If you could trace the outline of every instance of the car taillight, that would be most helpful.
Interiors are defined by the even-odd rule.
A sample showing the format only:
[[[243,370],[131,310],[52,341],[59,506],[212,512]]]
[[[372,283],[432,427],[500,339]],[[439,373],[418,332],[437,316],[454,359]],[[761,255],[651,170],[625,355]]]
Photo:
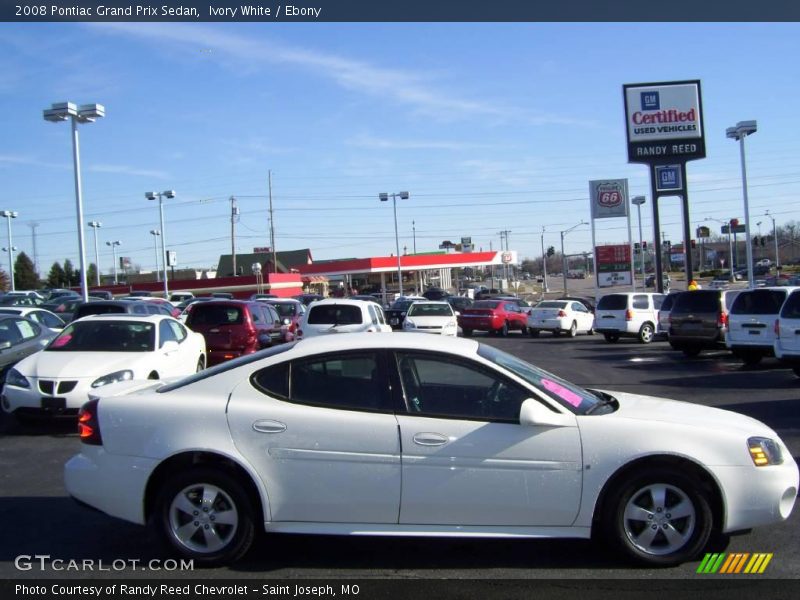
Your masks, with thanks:
[[[297,331],[296,332],[296,336],[298,339],[302,338],[303,334],[303,331],[298,327]]]
[[[567,317],[567,313],[563,310],[559,310],[557,314],[557,316],[561,318],[566,317]]]
[[[102,440],[99,423],[98,413],[99,399],[93,399],[83,405],[79,411],[78,420],[78,431],[81,442],[90,445],[102,445]]]
[[[727,327],[728,323],[728,317],[727,313],[723,312],[720,312],[718,316],[718,321],[717,323],[719,327]]]
[[[629,309],[627,309],[625,315],[626,322],[627,321],[632,321],[633,319],[633,312]]]
[[[778,319],[776,319],[774,325],[774,331],[776,338],[780,338],[780,323]]]

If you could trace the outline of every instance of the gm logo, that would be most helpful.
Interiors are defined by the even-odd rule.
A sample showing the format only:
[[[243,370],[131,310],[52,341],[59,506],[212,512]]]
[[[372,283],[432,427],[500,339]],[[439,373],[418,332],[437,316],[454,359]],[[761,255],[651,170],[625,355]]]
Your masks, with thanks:
[[[656,181],[656,191],[679,191],[683,189],[680,165],[661,165],[655,167]]]
[[[707,553],[695,573],[702,574],[763,574],[767,567],[773,557],[773,553],[732,553],[728,554],[724,553]]]
[[[655,91],[651,91],[647,92],[641,92],[641,110],[660,110],[659,92]]]

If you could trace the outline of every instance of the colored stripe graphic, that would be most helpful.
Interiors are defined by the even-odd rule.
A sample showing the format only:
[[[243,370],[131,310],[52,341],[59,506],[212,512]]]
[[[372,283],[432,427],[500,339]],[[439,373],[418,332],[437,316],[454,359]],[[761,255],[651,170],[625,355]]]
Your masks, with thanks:
[[[738,574],[742,573],[749,574],[762,574],[773,557],[773,553],[706,553],[696,571],[699,574]]]

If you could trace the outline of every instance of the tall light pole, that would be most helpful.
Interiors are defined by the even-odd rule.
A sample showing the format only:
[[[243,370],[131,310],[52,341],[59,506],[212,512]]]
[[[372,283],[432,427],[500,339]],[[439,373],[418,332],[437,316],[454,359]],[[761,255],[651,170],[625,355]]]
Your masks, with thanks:
[[[645,273],[645,264],[643,242],[643,236],[641,216],[641,205],[646,202],[645,196],[634,196],[630,201],[637,206],[639,233],[639,243],[641,263],[641,272],[643,285],[644,287]],[[634,292],[635,290],[635,282],[634,284]]]
[[[755,120],[739,121],[734,127],[727,128],[726,133],[726,137],[740,141],[740,150],[742,178],[745,224],[747,265],[748,273],[748,287],[752,288],[756,286],[753,275],[753,257],[750,230],[750,221],[746,170],[745,147],[745,138],[757,131],[757,123]]]
[[[565,296],[568,292],[567,281],[567,262],[564,250],[564,239],[565,235],[580,226],[587,223],[581,219],[581,222],[566,230],[560,232],[562,263],[563,289]]]
[[[734,219],[729,219],[727,222],[706,216],[705,221],[714,221],[722,224],[728,227],[729,256],[729,270],[730,274],[729,281],[734,283],[735,277],[733,270],[733,244],[732,237],[733,223]]]
[[[394,223],[396,243],[396,250],[398,275],[399,295],[402,296],[403,292],[402,276],[401,261],[399,249],[399,241],[397,221],[396,200],[398,196],[403,200],[409,199],[409,192],[405,191],[402,191],[397,193],[379,193],[379,200],[383,202],[388,200],[390,196],[393,200],[394,218]]]
[[[158,247],[158,238],[162,235],[159,229],[154,229],[149,232],[153,236],[154,244],[154,249],[156,261],[156,270],[157,282],[161,280],[160,277],[160,265]]]
[[[165,299],[169,299],[168,278],[167,273],[166,236],[164,223],[163,200],[165,197],[169,199],[177,197],[175,190],[168,190],[161,192],[145,192],[146,199],[151,200],[158,199],[159,203],[160,224],[161,238],[161,253],[163,268],[163,278]]]
[[[776,270],[779,275],[781,269],[779,257],[778,242],[778,238],[775,219],[769,212],[769,210],[767,210],[764,215],[772,220],[773,228],[773,236],[774,238],[775,252]]]
[[[113,263],[113,267],[114,281],[115,285],[118,284],[118,275],[117,266],[116,247],[122,244],[120,240],[116,240],[112,242],[108,241],[105,243],[112,248]]]
[[[98,246],[97,229],[101,227],[103,223],[96,221],[88,221],[88,226],[92,227],[94,231],[95,260],[96,272],[96,285],[100,286],[101,282],[100,277],[100,272],[99,257]]]
[[[543,293],[549,292],[548,286],[547,275],[547,255],[545,249],[544,240],[545,228],[546,227],[542,226],[541,240],[542,254],[542,259],[543,263],[542,267],[543,271]]]
[[[80,166],[78,124],[91,123],[97,119],[105,116],[105,109],[103,105],[97,104],[88,104],[77,107],[72,102],[53,103],[51,108],[43,111],[44,119],[51,122],[71,121],[72,129],[73,155],[76,201],[77,223],[79,247],[81,295],[84,302],[88,302],[88,293],[86,277],[85,242],[84,236],[82,192],[80,172]]]
[[[15,291],[15,272],[13,253],[15,249],[12,242],[11,223],[11,219],[19,217],[16,211],[3,210],[0,214],[7,219],[8,245],[7,250],[8,254],[10,277],[10,281],[11,291]]]

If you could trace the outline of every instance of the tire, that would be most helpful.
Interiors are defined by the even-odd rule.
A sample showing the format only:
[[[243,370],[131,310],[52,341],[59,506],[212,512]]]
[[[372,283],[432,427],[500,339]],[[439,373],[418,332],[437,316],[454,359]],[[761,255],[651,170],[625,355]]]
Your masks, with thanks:
[[[150,373],[147,378],[149,380],[158,380],[159,378],[159,374],[156,372],[154,371]]]
[[[561,330],[557,329],[555,330],[553,330],[552,333],[553,337],[560,337],[561,335]]]
[[[464,337],[471,337],[473,333],[473,331],[472,329],[462,328],[462,333]]]
[[[763,357],[761,354],[753,352],[754,353],[745,353],[740,357],[746,366],[751,367],[758,365],[761,361]]]
[[[567,333],[570,338],[573,338],[577,336],[577,322],[573,321]]]
[[[685,346],[681,348],[681,349],[685,356],[690,357],[696,357],[701,353],[702,348],[695,346]]]
[[[652,323],[646,322],[641,327],[637,335],[638,341],[643,344],[647,344],[652,342],[655,335],[655,331],[654,327]]]
[[[243,487],[234,477],[219,469],[204,466],[174,473],[164,484],[158,493],[153,518],[153,524],[162,540],[182,557],[194,560],[197,565],[208,567],[230,564],[241,558],[251,548],[255,535],[255,513],[251,502]],[[203,531],[213,531],[217,537],[214,544],[210,546]],[[207,507],[203,499],[205,495],[211,496],[212,500]],[[225,515],[224,520],[231,523],[217,522],[221,514]]]
[[[502,327],[497,330],[496,329],[497,334],[501,337],[507,337],[508,335],[509,329],[508,322],[504,322],[502,326]]]
[[[205,358],[204,356],[200,356],[198,360],[196,368],[196,372],[200,372],[205,369]]]
[[[522,332],[520,333],[524,336],[528,335],[528,328],[527,326],[523,326],[520,331]]]
[[[604,336],[605,340],[610,343],[615,343],[619,341],[620,337],[621,336],[617,333],[605,333]]]
[[[528,331],[529,336],[535,338],[539,337],[540,332],[541,331],[537,329],[533,329],[529,328]]]
[[[713,519],[709,498],[701,483],[694,478],[672,468],[662,467],[650,469],[627,479],[611,493],[603,519],[607,536],[622,554],[639,563],[650,566],[665,567],[678,565],[696,557],[711,540]]]
[[[796,376],[800,377],[800,366],[796,366],[792,368],[792,369]]]

